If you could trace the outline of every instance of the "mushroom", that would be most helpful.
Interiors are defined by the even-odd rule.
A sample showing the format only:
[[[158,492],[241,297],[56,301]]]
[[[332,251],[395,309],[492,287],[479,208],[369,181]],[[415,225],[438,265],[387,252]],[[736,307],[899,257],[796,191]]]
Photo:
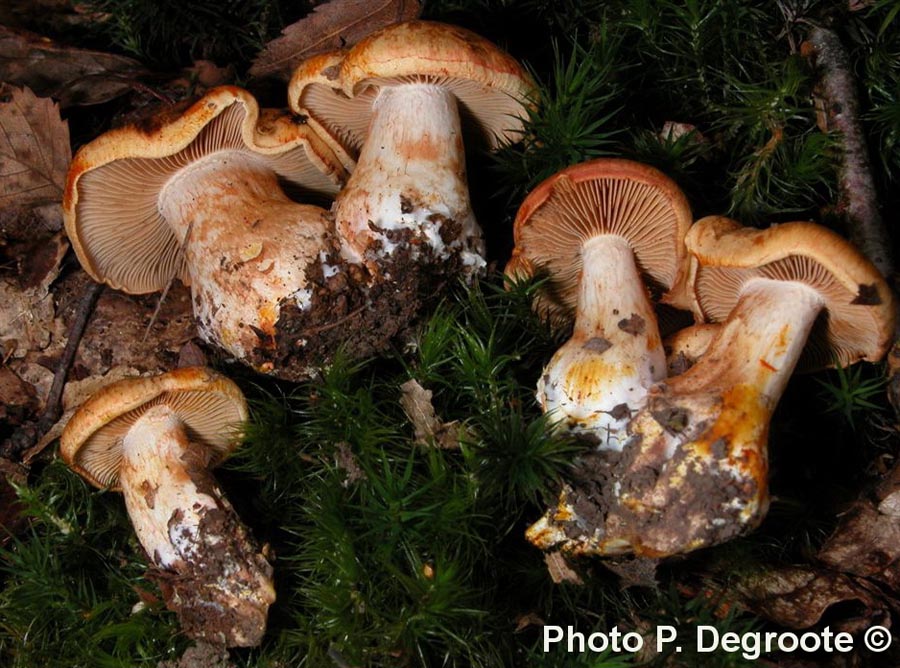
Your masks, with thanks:
[[[286,196],[281,183],[321,196],[333,196],[347,175],[339,161],[311,129],[289,114],[273,110],[260,111],[254,98],[240,88],[215,88],[175,118],[157,117],[151,124],[114,129],[81,148],[70,167],[64,198],[65,228],[83,268],[97,281],[134,295],[164,290],[175,277],[191,285],[195,316],[201,337],[260,370],[302,377],[306,360],[282,371],[284,351],[279,349],[279,319],[283,306],[292,305],[306,314],[314,311],[311,277],[335,271],[326,261],[331,224],[325,209],[295,202]]]
[[[67,465],[96,487],[123,492],[127,511],[139,540],[153,564],[160,570],[159,579],[169,607],[177,612],[184,632],[191,637],[234,646],[256,646],[264,633],[268,608],[275,598],[271,567],[254,543],[209,472],[239,444],[241,424],[248,418],[245,400],[237,385],[219,374],[203,367],[185,367],[162,375],[124,379],[106,386],[85,402],[70,419],[61,437],[61,455]]]
[[[569,486],[557,507],[528,530],[529,539],[543,548],[558,547],[571,553],[608,555],[630,552],[659,558],[722,542],[759,525],[768,509],[767,438],[770,418],[804,349],[807,367],[880,360],[891,343],[896,310],[891,291],[875,267],[841,237],[815,224],[803,222],[786,223],[763,230],[744,228],[724,217],[709,217],[695,223],[685,241],[691,256],[696,315],[700,320],[722,322],[703,354],[689,370],[651,388],[646,405],[627,427],[630,439],[619,458],[604,462],[605,476],[614,483],[595,503],[588,497],[597,491]],[[585,525],[586,516],[604,518]]]
[[[666,362],[650,292],[669,291],[669,299],[682,304],[682,282],[687,273],[687,258],[683,241],[691,222],[690,206],[676,184],[656,169],[632,161],[617,159],[597,159],[565,169],[534,188],[519,209],[514,226],[515,248],[505,273],[517,278],[544,272],[549,278],[536,303],[537,309],[558,324],[574,319],[573,335],[552,357],[538,382],[537,397],[544,411],[557,417],[566,429],[595,440],[602,449],[620,450],[627,439],[625,428],[634,411],[642,407],[648,387],[666,376]]]
[[[308,117],[308,123],[344,146],[345,166],[355,170],[333,207],[343,257],[350,262],[365,265],[374,279],[391,271],[384,267],[405,250],[415,259],[422,257],[448,261],[453,255],[469,273],[484,266],[482,237],[469,201],[460,118],[492,148],[517,139],[522,133],[527,100],[534,98],[534,86],[529,76],[513,58],[476,34],[457,27],[420,20],[396,24],[371,34],[348,50],[314,57],[296,68],[289,86],[289,102],[293,110]]]

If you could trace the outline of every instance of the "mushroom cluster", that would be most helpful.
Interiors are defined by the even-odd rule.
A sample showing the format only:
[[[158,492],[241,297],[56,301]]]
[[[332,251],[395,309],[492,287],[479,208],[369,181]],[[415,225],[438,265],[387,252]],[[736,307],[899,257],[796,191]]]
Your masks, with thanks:
[[[189,106],[102,135],[79,150],[69,170],[63,205],[66,231],[82,267],[94,280],[131,294],[164,292],[176,278],[189,286],[199,337],[258,371],[294,381],[311,377],[341,348],[355,359],[383,350],[416,316],[422,301],[456,274],[470,279],[485,266],[483,239],[469,200],[463,134],[491,149],[519,138],[535,91],[532,80],[513,58],[479,36],[454,26],[413,20],[378,31],[351,48],[310,58],[299,66],[289,86],[291,112],[260,108],[249,92],[232,86],[217,87]],[[129,379],[110,385],[87,401],[70,420],[62,437],[61,453],[68,465],[98,487],[121,490],[138,538],[156,569],[168,606],[177,612],[185,634],[232,647],[259,644],[273,597],[272,570],[209,473],[238,441],[236,427],[247,418],[245,401],[234,383],[205,368],[184,368],[157,377]],[[309,202],[334,201],[331,211]]]
[[[65,227],[82,267],[96,280],[132,294],[162,291],[176,278],[190,285],[200,337],[261,372],[296,381],[313,375],[342,346],[354,358],[381,351],[416,316],[423,299],[454,275],[471,276],[485,265],[481,232],[472,212],[466,179],[462,126],[492,147],[519,137],[534,84],[514,59],[477,35],[453,26],[416,21],[398,24],[374,33],[349,50],[315,56],[299,66],[290,84],[291,112],[260,110],[252,95],[235,87],[216,88],[179,114],[170,113],[149,123],[110,131],[80,149],[69,172],[64,201]],[[330,211],[304,202],[336,198]]]
[[[536,306],[558,319],[575,308],[574,335],[549,363],[538,385],[538,398],[564,429],[589,436],[598,446],[580,460],[557,505],[527,530],[527,539],[543,549],[558,549],[570,554],[667,556],[722,542],[758,525],[768,508],[767,435],[771,416],[795,368],[813,369],[881,359],[889,347],[896,314],[891,291],[875,267],[841,237],[813,223],[785,223],[762,230],[744,228],[730,219],[712,215],[678,231],[669,252],[670,282],[661,282],[637,240],[624,242],[616,224],[623,217],[657,241],[664,236],[657,226],[671,200],[647,192],[647,169],[621,160],[600,160],[569,168],[541,185],[525,200],[516,222],[516,248],[507,272],[513,275],[547,273],[550,279]],[[651,304],[654,299],[692,309],[698,324],[676,335],[668,363],[663,356]],[[646,340],[622,336],[623,321],[638,315]],[[594,245],[606,247],[603,256],[593,256]]]
[[[130,378],[110,384],[87,400],[71,418],[62,434],[60,452],[67,465],[96,487],[123,492],[126,508],[138,538],[153,565],[168,607],[177,612],[183,631],[190,637],[228,646],[256,646],[265,632],[268,608],[275,598],[271,567],[224,496],[210,471],[239,444],[242,424],[247,418],[247,404],[237,385],[219,374],[201,367],[185,367],[159,376]]]

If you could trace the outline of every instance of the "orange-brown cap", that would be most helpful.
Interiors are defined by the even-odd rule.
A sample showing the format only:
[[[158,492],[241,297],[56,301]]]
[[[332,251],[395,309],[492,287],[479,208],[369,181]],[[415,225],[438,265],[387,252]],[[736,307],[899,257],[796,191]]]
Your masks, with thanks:
[[[544,271],[549,278],[536,303],[536,308],[558,325],[570,321],[575,309],[582,270],[582,248],[585,241],[599,235],[618,235],[627,240],[634,252],[638,267],[652,289],[658,292],[669,291],[667,302],[683,307],[682,285],[687,273],[687,258],[683,240],[692,220],[689,203],[677,184],[661,172],[647,165],[624,159],[600,158],[569,167],[542,182],[526,198],[519,209],[514,224],[514,250],[504,272],[511,277],[520,279]]]
[[[896,314],[896,307],[891,291],[877,269],[845,239],[824,227],[808,222],[792,222],[772,226],[764,230],[743,227],[733,220],[719,216],[709,216],[695,223],[684,241],[692,258],[692,284],[695,297],[695,315],[700,322],[719,322],[727,318],[737,301],[746,282],[757,277],[805,283],[815,289],[825,301],[825,314],[819,318],[814,326],[800,364],[804,370],[827,367],[836,364],[843,366],[862,360],[877,361],[885,354],[891,342]]]
[[[80,149],[70,167],[63,202],[66,231],[82,266],[96,280],[129,293],[145,293],[163,290],[174,276],[187,283],[189,279],[183,262],[181,245],[158,209],[158,195],[173,174],[206,155],[225,149],[246,152],[271,169],[284,181],[309,192],[333,196],[348,177],[341,163],[314,132],[289,113],[272,110],[260,111],[254,98],[242,89],[228,86],[213,89],[173,120],[159,117],[150,124],[123,127],[106,133]]]
[[[395,24],[371,34],[347,51],[315,56],[296,67],[289,86],[289,103],[294,111],[308,116],[344,143],[352,154],[357,154],[366,136],[372,100],[376,91],[383,86],[416,81],[440,84],[449,88],[458,100],[464,127],[492,148],[517,140],[521,135],[528,105],[536,101],[536,88],[530,76],[511,56],[480,36],[457,26],[425,21],[411,21]]]
[[[248,417],[246,402],[238,386],[223,375],[203,367],[185,367],[157,376],[122,379],[103,388],[79,407],[66,426],[61,437],[60,454],[67,465],[97,487],[119,490],[119,470],[122,459],[123,438],[130,427],[149,407],[165,404],[177,413],[192,441],[208,446],[212,454],[209,466],[214,467],[229,455],[240,441],[240,426]]]
[[[306,121],[332,150],[346,170],[353,171],[363,140],[367,133],[373,95],[371,91],[356,97],[349,98],[340,91],[340,71],[348,50],[343,49],[310,56],[295,68],[289,83],[288,97],[294,109],[305,117]],[[302,109],[297,101],[303,99]]]

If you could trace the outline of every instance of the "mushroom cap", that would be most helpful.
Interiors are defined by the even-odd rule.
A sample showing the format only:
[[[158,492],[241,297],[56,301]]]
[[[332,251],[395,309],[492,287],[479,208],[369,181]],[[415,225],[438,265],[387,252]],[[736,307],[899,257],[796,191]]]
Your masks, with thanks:
[[[816,290],[826,302],[822,313],[814,325],[799,365],[805,370],[852,364],[860,360],[877,361],[885,354],[892,340],[896,311],[893,295],[879,271],[845,239],[826,228],[810,222],[792,222],[775,225],[763,230],[743,227],[735,221],[721,216],[709,216],[696,222],[684,240],[691,257],[691,282],[695,298],[694,313],[699,322],[720,322],[726,319],[737,302],[746,281],[756,277],[805,283]]]
[[[355,169],[357,156],[368,128],[372,95],[364,94],[355,98],[347,98],[334,86],[339,86],[341,67],[347,54],[347,48],[310,56],[296,67],[289,83],[288,99],[294,104],[302,95],[312,110],[328,109],[328,114],[313,113],[305,108],[300,111],[308,123],[330,148],[346,170],[351,172]]]
[[[161,375],[123,379],[106,386],[81,405],[66,425],[60,440],[60,454],[67,465],[95,486],[119,491],[119,470],[122,460],[123,439],[129,428],[151,407],[164,404],[177,413],[192,441],[207,446],[211,453],[210,467],[216,466],[230,454],[240,441],[240,426],[248,417],[247,405],[243,394],[234,382],[206,367],[184,367]]]
[[[128,293],[141,294],[163,290],[175,276],[189,283],[180,242],[159,211],[158,194],[173,175],[196,160],[218,151],[239,151],[250,155],[266,168],[272,169],[283,182],[317,194],[334,195],[346,179],[346,172],[332,152],[312,130],[286,111],[260,110],[254,98],[243,89],[227,86],[213,89],[179,115],[166,114],[155,117],[149,124],[127,126],[106,133],[79,149],[70,167],[63,202],[65,228],[82,267],[96,280]]]
[[[416,82],[440,84],[450,89],[458,101],[463,126],[479,135],[492,148],[517,140],[522,134],[527,105],[536,101],[536,88],[530,76],[513,57],[477,34],[456,26],[426,21],[410,21],[392,25],[369,35],[347,51],[337,51],[313,57],[296,67],[289,86],[289,103],[294,111],[307,116],[343,143],[350,153],[358,154],[367,134],[372,103],[379,87]]]
[[[540,183],[525,199],[519,209],[514,224],[514,250],[504,272],[515,280],[546,272],[548,279],[535,301],[535,309],[560,327],[570,322],[574,315],[583,268],[582,249],[585,242],[593,237],[607,234],[620,236],[627,240],[633,250],[638,268],[654,293],[668,291],[664,301],[682,308],[688,304],[682,296],[688,264],[683,240],[692,222],[689,203],[677,184],[661,172],[647,165],[624,159],[600,158],[569,167]]]

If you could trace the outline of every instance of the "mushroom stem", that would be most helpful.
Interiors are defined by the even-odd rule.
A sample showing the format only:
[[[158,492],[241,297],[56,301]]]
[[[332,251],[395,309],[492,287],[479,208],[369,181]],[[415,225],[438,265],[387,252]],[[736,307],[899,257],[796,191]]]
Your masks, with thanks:
[[[156,566],[175,575],[168,584],[163,573],[163,589],[170,607],[176,610],[186,633],[233,646],[256,646],[265,629],[267,609],[275,598],[271,567],[256,548],[228,502],[223,497],[207,467],[210,454],[204,447],[192,442],[176,413],[166,405],[160,404],[149,409],[129,427],[123,439],[123,457],[120,480],[128,513],[140,542]]]
[[[274,348],[275,323],[279,320],[280,300],[293,298],[301,309],[309,305],[311,293],[306,287],[308,267],[321,260],[317,254],[324,248],[327,225],[323,208],[293,202],[282,191],[275,173],[255,157],[239,151],[223,150],[204,157],[176,173],[160,192],[158,203],[160,212],[170,224],[183,249],[191,284],[195,314],[201,336],[245,360],[255,348]]]
[[[788,282],[756,277],[747,282],[736,305],[695,365],[683,374],[669,380],[669,391],[680,396],[708,392],[721,393],[739,385],[753,386],[769,413],[774,409],[798,361],[814,323],[825,302],[816,290],[800,282]]]
[[[747,281],[737,303],[703,355],[687,372],[650,388],[646,404],[628,425],[629,439],[620,455],[590,464],[600,471],[596,485],[609,480],[602,493],[568,487],[555,508],[527,530],[528,539],[543,549],[558,547],[569,553],[612,555],[630,552],[651,557],[668,556],[723,542],[759,524],[768,507],[767,435],[771,415],[798,360],[816,318],[825,305],[817,290],[798,282],[754,278]],[[584,514],[594,504],[597,513]]]
[[[598,439],[600,449],[621,450],[627,437],[625,429],[633,413],[643,405],[648,387],[665,377],[666,363],[654,311],[636,264],[632,249],[626,240],[616,235],[601,235],[586,241],[583,247],[583,269],[579,290],[574,330],[571,339],[554,354],[538,383],[537,396],[545,412],[550,412],[563,419],[566,427],[577,433],[589,434]]]
[[[342,254],[349,262],[366,264],[373,273],[378,274],[378,256],[390,256],[404,240],[414,252],[426,244],[438,259],[445,260],[454,252],[459,252],[463,263],[478,269],[484,265],[481,233],[471,208],[466,178],[464,150],[456,98],[441,86],[425,82],[382,87],[373,104],[373,116],[355,170],[336,200],[334,208],[337,231],[342,241]]]

